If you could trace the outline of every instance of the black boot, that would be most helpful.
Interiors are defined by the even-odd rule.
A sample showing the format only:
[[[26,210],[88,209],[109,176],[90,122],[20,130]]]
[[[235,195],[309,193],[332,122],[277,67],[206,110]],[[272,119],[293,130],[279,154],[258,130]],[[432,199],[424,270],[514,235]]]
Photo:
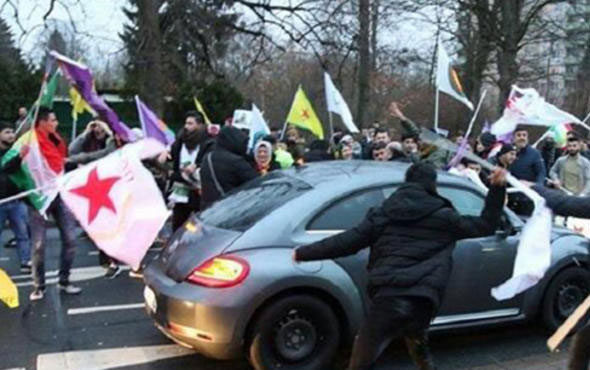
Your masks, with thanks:
[[[428,338],[426,332],[416,337],[406,337],[405,339],[406,345],[408,349],[409,354],[415,364],[419,370],[436,370],[429,348],[428,343]]]
[[[589,365],[590,359],[590,324],[585,325],[573,338],[570,350],[569,366],[568,367],[569,370],[587,370]]]

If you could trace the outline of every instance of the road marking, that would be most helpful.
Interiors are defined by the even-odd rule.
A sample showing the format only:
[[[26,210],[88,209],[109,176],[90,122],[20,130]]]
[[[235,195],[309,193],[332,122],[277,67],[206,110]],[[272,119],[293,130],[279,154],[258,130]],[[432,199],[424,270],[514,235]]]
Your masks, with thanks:
[[[129,309],[133,309],[144,308],[145,304],[143,303],[134,303],[132,304],[115,305],[101,306],[87,307],[68,309],[67,312],[68,315],[75,315],[91,313],[99,312],[112,311],[124,310]]]
[[[104,277],[106,271],[103,267],[99,266],[93,266],[89,267],[73,268],[70,272],[69,280],[72,282],[76,282],[90,280],[102,277]],[[46,273],[46,278],[50,277],[46,281],[46,285],[50,285],[58,283],[58,271],[56,270],[54,271],[50,271]],[[18,287],[34,286],[34,282],[31,280],[29,281],[14,283]],[[32,278],[32,275],[18,275],[14,277],[10,277],[13,279],[24,278]],[[122,271],[130,270],[130,266],[119,266]]]
[[[0,261],[9,261],[10,259],[10,257],[0,257]]]
[[[159,360],[184,356],[196,354],[193,350],[187,349],[177,345],[158,345],[156,346],[151,346],[120,348],[93,350],[76,351],[52,353],[38,355],[37,360],[37,370],[88,370],[111,369],[143,364],[149,363]]]

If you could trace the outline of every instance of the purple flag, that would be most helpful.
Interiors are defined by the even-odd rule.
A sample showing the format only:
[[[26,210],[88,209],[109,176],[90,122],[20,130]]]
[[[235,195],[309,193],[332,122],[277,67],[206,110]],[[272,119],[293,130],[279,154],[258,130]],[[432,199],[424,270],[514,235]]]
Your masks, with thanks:
[[[139,117],[144,134],[146,138],[154,138],[166,146],[172,144],[175,140],[175,134],[167,127],[165,123],[161,120],[140,100],[138,96],[135,96],[136,103]]]
[[[113,131],[121,137],[125,141],[129,142],[134,140],[135,136],[131,130],[124,123],[120,121],[117,115],[98,95],[94,89],[93,84],[93,77],[88,67],[72,60],[60,54],[55,51],[51,51],[50,55],[56,59],[64,75],[86,102],[91,106],[101,119],[107,122]]]
[[[462,140],[456,153],[447,166],[447,169],[454,167],[459,164],[462,159],[467,151],[468,145],[468,138],[464,137]]]

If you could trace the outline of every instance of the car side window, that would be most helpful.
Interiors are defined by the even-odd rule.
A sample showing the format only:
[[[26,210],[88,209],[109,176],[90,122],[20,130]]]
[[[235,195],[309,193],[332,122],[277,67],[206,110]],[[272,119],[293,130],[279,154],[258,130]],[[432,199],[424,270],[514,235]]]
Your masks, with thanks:
[[[468,216],[480,216],[484,206],[484,198],[470,191],[465,189],[443,186],[438,186],[438,193],[450,201],[461,215]]]
[[[359,224],[363,219],[370,208],[378,206],[382,204],[385,198],[381,189],[371,189],[355,193],[344,198],[340,199],[333,203],[316,215],[308,225],[307,230],[342,230],[349,229]]]

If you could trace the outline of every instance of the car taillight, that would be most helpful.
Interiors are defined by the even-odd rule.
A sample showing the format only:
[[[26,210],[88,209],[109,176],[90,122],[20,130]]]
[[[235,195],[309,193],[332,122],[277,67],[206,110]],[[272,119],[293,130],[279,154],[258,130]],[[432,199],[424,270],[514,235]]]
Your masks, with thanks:
[[[192,283],[209,287],[217,288],[221,288],[234,286],[240,283],[247,277],[250,268],[248,263],[244,260],[238,257],[230,255],[221,255],[208,260],[193,270],[186,280]]]

